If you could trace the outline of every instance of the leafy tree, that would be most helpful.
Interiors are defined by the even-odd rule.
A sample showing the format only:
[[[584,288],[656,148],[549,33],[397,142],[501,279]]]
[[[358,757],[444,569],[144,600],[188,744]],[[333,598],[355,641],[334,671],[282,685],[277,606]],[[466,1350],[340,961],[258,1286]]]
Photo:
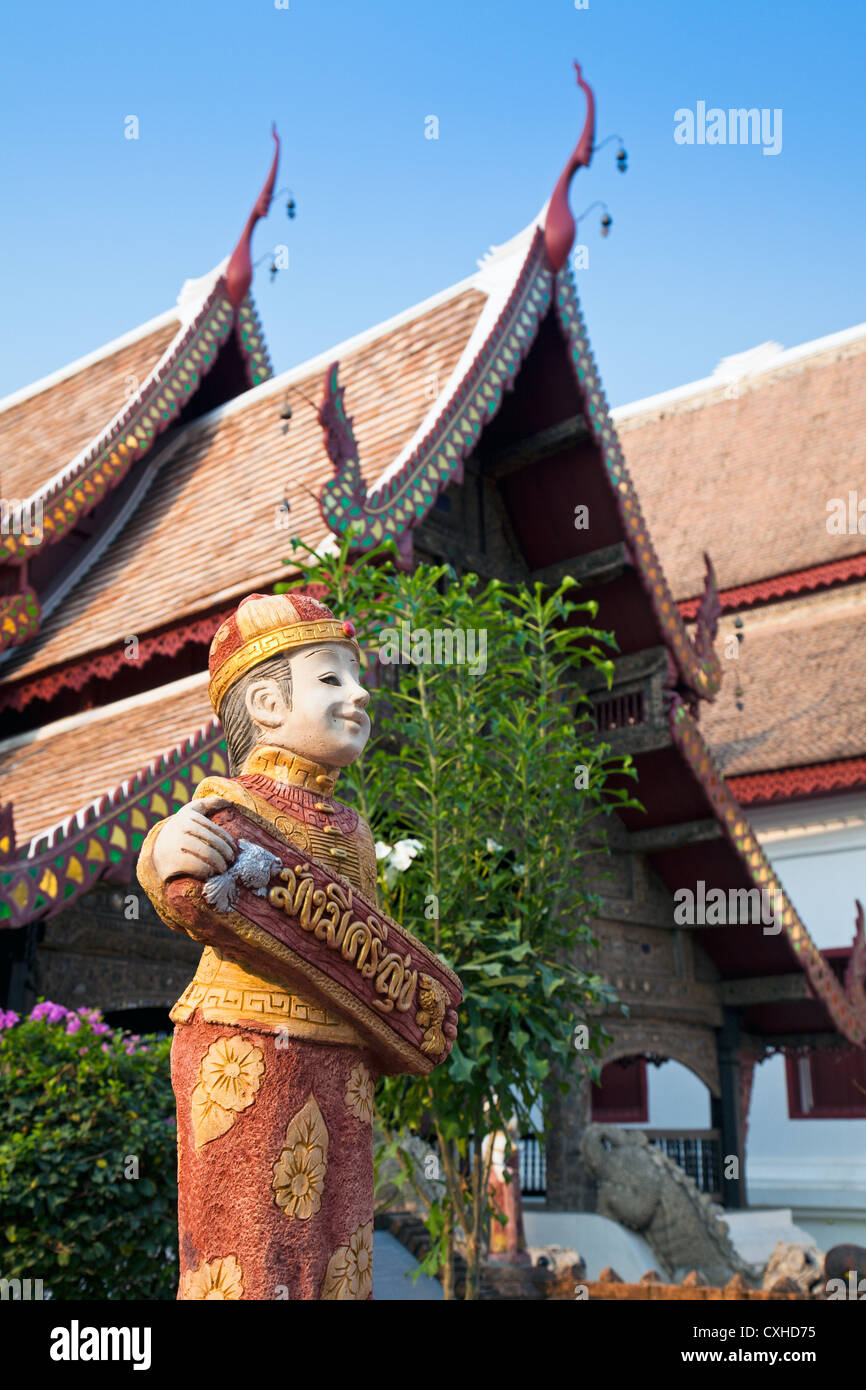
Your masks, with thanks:
[[[461,1231],[468,1264],[466,1299],[478,1298],[485,1234],[492,1210],[487,1187],[492,1144],[483,1148],[483,1137],[517,1119],[521,1132],[530,1131],[555,1067],[575,1068],[574,1027],[586,1022],[589,1044],[581,1059],[595,1080],[607,1035],[598,1015],[616,1002],[608,984],[574,964],[576,947],[595,943],[591,925],[601,900],[589,886],[584,860],[604,845],[603,818],[616,806],[632,804],[622,774],[633,775],[628,759],[613,757],[588,719],[589,702],[577,683],[582,667],[612,675],[613,637],[590,626],[598,606],[577,600],[575,582],[566,578],[553,593],[459,576],[447,565],[418,565],[410,574],[395,567],[392,546],[382,546],[354,565],[346,542],[321,555],[294,541],[291,563],[339,617],[353,619],[365,659],[365,679],[379,691],[373,706],[374,734],[362,759],[343,774],[359,809],[385,843],[380,846],[382,906],[455,969],[465,986],[459,1035],[448,1060],[428,1077],[402,1076],[384,1079],[377,1090],[378,1117],[389,1141],[382,1153],[400,1155],[410,1182],[414,1167],[402,1141],[411,1132],[434,1142],[445,1183],[445,1197],[431,1201],[426,1221],[434,1243],[424,1268],[442,1268],[446,1297],[454,1297],[453,1260],[456,1233]]]
[[[42,1280],[44,1296],[59,1300],[168,1299],[174,1296],[178,1277],[176,1253],[176,1130],[169,1067],[170,1040],[141,1039],[110,1030],[95,1010],[72,1011],[44,1001],[23,1022],[13,1013],[0,1013],[0,1088],[3,1122],[0,1138],[0,1278]]]

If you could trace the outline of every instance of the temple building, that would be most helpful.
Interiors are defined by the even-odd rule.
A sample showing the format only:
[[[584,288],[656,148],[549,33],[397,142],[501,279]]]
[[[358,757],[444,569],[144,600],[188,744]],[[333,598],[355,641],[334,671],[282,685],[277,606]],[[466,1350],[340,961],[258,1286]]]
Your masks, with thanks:
[[[717,644],[725,674],[718,697],[703,712],[702,727],[718,763],[773,866],[827,960],[846,961],[866,884],[866,742],[861,715],[866,653],[866,323],[786,351],[772,342],[723,360],[709,377],[612,412],[647,518],[681,611],[688,620],[699,608],[699,552],[710,550],[718,579],[721,614]],[[755,1073],[748,1138],[748,1186],[750,1203],[789,1206],[826,1247],[840,1238],[839,1230],[862,1242],[866,1234],[866,1053],[814,1048],[768,1059]],[[683,1121],[686,1085],[662,1072],[650,1074],[663,1124],[674,1126]]]
[[[442,561],[518,584],[575,576],[619,642],[612,689],[588,684],[600,733],[635,759],[642,810],[619,814],[594,967],[612,981],[630,1013],[605,1021],[614,1038],[600,1088],[576,1087],[565,1101],[551,1099],[545,1198],[556,1211],[592,1204],[577,1152],[589,1116],[652,1126],[655,1094],[672,1115],[659,1136],[729,1208],[747,1203],[745,1145],[752,1093],[773,1065],[782,1115],[862,1115],[866,1021],[862,921],[852,947],[854,882],[837,867],[865,840],[866,748],[853,714],[866,649],[857,614],[866,580],[863,533],[830,531],[825,503],[854,489],[866,328],[786,354],[771,347],[727,362],[712,378],[610,413],[569,268],[568,181],[592,150],[591,120],[550,201],[510,242],[492,248],[462,282],[275,377],[250,289],[250,237],[276,167],[233,255],[209,274],[185,284],[170,311],[0,403],[6,495],[0,553],[0,1003],[20,1010],[42,995],[73,1007],[87,1004],[138,1030],[161,1025],[193,973],[199,948],[166,930],[136,886],[134,862],[148,828],[187,801],[201,778],[228,771],[222,733],[208,706],[207,651],[213,632],[242,596],[287,579],[291,535],[316,544],[354,524],[359,552],[392,534],[407,559]],[[777,1174],[764,1174],[758,1201],[787,1203]],[[773,916],[743,921],[745,903],[769,905]],[[738,905],[725,921],[707,909],[713,898]]]

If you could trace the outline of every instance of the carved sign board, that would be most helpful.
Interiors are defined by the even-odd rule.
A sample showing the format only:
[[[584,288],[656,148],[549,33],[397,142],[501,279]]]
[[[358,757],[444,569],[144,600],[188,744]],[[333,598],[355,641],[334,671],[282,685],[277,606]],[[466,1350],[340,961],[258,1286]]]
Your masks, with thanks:
[[[456,1009],[463,995],[459,979],[443,962],[396,922],[365,900],[347,881],[277,838],[255,812],[234,806],[217,810],[210,818],[234,837],[244,851],[227,874],[203,883],[188,876],[169,881],[165,895],[174,923],[196,939],[215,948],[280,985],[339,1013],[352,1023],[381,1060],[383,1073],[428,1073],[447,1056],[451,1042],[442,1029],[447,1009]]]

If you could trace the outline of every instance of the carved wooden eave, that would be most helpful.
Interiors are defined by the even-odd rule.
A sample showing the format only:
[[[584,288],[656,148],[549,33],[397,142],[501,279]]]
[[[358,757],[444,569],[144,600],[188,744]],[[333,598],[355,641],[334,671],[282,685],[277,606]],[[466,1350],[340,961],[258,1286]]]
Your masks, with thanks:
[[[182,325],[166,352],[131,400],[66,468],[31,495],[24,506],[42,503],[42,536],[8,534],[0,537],[0,565],[31,564],[36,555],[62,538],[122,482],[132,467],[142,464],[158,440],[195,396],[231,334],[236,334],[250,387],[270,377],[271,368],[256,310],[249,296],[236,312],[227,297],[224,277],[219,274],[189,322]],[[0,597],[0,651],[29,641],[38,632],[43,609],[33,589],[26,585],[20,592]]]
[[[438,397],[413,440],[368,490],[364,482],[350,418],[346,415],[335,363],[328,371],[321,417],[335,473],[320,492],[321,514],[334,533],[341,534],[354,527],[358,552],[369,550],[386,537],[394,538],[407,560],[411,554],[411,534],[449,485],[462,482],[465,461],[477,445],[484,427],[496,416],[549,312],[556,314],[582,401],[585,421],[602,457],[607,485],[615,500],[629,557],[641,580],[684,687],[700,698],[712,698],[720,687],[721,667],[711,645],[715,582],[709,569],[704,603],[707,619],[693,641],[674,601],[655,551],[622,453],[593,358],[569,267],[555,274],[548,259],[542,227],[538,221],[506,248],[494,251],[494,258],[511,260],[520,243],[530,243],[515,276],[488,299],[488,303],[451,378]]]
[[[567,200],[575,172],[591,163],[595,128],[594,93],[575,62],[576,81],[587,102],[581,137],[563,168],[549,202],[532,224],[509,242],[494,248],[480,264],[479,287],[484,286],[488,301],[459,360],[414,437],[369,489],[364,482],[358,450],[338,379],[338,362],[329,367],[320,418],[335,476],[323,485],[319,500],[324,521],[338,535],[354,529],[356,549],[363,554],[387,537],[394,538],[407,564],[412,554],[412,533],[451,482],[462,483],[465,462],[500,409],[549,314],[555,314],[567,350],[582,407],[582,416],[603,460],[606,484],[614,496],[626,544],[685,687],[696,698],[712,698],[718,689],[722,673],[713,649],[717,608],[712,568],[707,560],[707,582],[693,642],[676,607],[651,542],[623,456],[595,365],[568,263],[576,225]]]
[[[173,813],[192,798],[196,786],[206,776],[227,776],[228,762],[221,727],[215,718],[162,757],[151,762],[103,796],[16,849],[13,839],[6,862],[0,861],[0,927],[19,927],[54,915],[92,888],[99,879],[126,885],[133,877],[137,856],[148,830],[162,818]]]
[[[0,534],[0,570],[7,568],[13,573],[0,600],[0,653],[29,641],[38,633],[42,617],[60,598],[56,590],[43,601],[25,576],[37,557],[68,534],[151,455],[158,440],[191,403],[230,340],[236,341],[247,387],[257,386],[271,376],[271,365],[245,271],[252,229],[269,204],[277,167],[278,141],[269,176],[232,256],[206,276],[185,285],[178,299],[180,323],[177,333],[137,390],[79,453],[21,503],[27,516],[38,506],[43,517],[38,532]],[[104,548],[100,541],[114,538],[126,514],[106,522],[111,537],[92,536],[74,570],[75,583]],[[154,473],[141,481],[148,487]]]
[[[782,890],[740,809],[714,765],[688,706],[714,697],[721,683],[721,667],[713,645],[720,610],[714,572],[707,556],[704,591],[690,617],[698,619],[692,639],[670,589],[648,531],[594,361],[565,250],[552,258],[548,238],[543,231],[540,218],[508,246],[493,251],[500,277],[460,361],[416,434],[396,460],[368,488],[335,364],[328,371],[320,418],[335,475],[320,493],[322,516],[337,535],[353,530],[356,549],[362,554],[389,536],[396,541],[407,564],[411,558],[412,533],[450,484],[462,482],[464,465],[513,386],[547,316],[555,315],[581,401],[583,421],[594,442],[619,519],[626,561],[638,576],[670,659],[668,739],[699,783],[716,823],[698,822],[698,830],[680,825],[662,841],[688,846],[711,867],[716,844],[726,837],[730,847],[726,869],[736,880],[780,895],[784,942],[769,953],[768,974],[802,971],[808,999],[820,1003],[811,1022],[819,1029],[831,1024],[852,1043],[866,1043],[866,998],[860,966],[841,986]],[[530,442],[533,449],[547,445],[536,434]],[[572,434],[581,426],[572,419],[564,423]],[[494,467],[509,466],[509,458],[494,458]],[[559,217],[563,213],[561,179]],[[507,275],[509,259],[516,269]]]
[[[670,713],[670,725],[674,743],[702,787],[722,827],[726,841],[736,855],[744,879],[766,893],[776,905],[781,924],[780,936],[771,940],[787,944],[790,964],[804,972],[815,998],[823,1006],[837,1031],[850,1042],[862,1046],[866,1045],[866,972],[863,913],[859,906],[853,947],[844,979],[840,980],[816,945],[788,897],[702,736],[695,720],[681,701],[674,700]],[[726,932],[726,928],[706,927],[703,932]]]
[[[459,385],[437,400],[435,421],[401,464],[388,470],[368,492],[364,487],[350,422],[342,407],[342,393],[333,367],[327,381],[330,400],[339,403],[342,438],[334,453],[347,463],[325,487],[321,498],[323,516],[336,533],[355,525],[359,551],[369,549],[387,534],[402,542],[404,554],[411,553],[405,539],[451,482],[460,482],[464,461],[476,445],[484,424],[494,417],[553,300],[583,397],[586,421],[601,450],[610,487],[614,493],[630,559],[653,606],[655,618],[684,685],[696,695],[711,699],[718,689],[722,670],[710,643],[718,607],[711,565],[702,604],[704,624],[694,645],[671,595],[626,467],[592,356],[569,270],[555,277],[545,264],[543,239],[537,227],[528,254],[499,318]],[[846,992],[830,969],[786,895],[711,756],[686,705],[677,699],[669,712],[672,739],[711,801],[721,831],[711,835],[705,825],[695,844],[727,836],[742,865],[743,881],[779,895],[785,938],[814,995],[844,1038],[861,1046],[866,1042],[866,998],[860,980]],[[333,428],[324,410],[326,432]]]
[[[80,690],[94,679],[109,681],[128,664],[124,646],[115,643],[112,647],[66,662],[60,667],[22,681],[0,685],[0,713],[7,709],[23,710],[34,700],[50,700],[61,690]],[[221,605],[202,614],[171,622],[139,639],[137,664],[140,668],[159,656],[174,656],[189,646],[201,646],[206,650],[216,630],[234,611],[234,605]]]

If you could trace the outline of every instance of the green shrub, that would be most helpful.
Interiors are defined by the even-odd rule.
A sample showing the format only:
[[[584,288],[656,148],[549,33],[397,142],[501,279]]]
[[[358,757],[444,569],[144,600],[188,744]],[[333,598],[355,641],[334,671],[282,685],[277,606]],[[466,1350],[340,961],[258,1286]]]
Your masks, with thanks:
[[[109,1029],[95,1009],[71,1013],[59,1005],[40,1003],[25,1022],[0,1010],[0,1278],[41,1279],[45,1296],[54,1299],[169,1299],[177,1287],[176,1233],[176,1130],[169,1070],[170,1040],[141,1039]]]

